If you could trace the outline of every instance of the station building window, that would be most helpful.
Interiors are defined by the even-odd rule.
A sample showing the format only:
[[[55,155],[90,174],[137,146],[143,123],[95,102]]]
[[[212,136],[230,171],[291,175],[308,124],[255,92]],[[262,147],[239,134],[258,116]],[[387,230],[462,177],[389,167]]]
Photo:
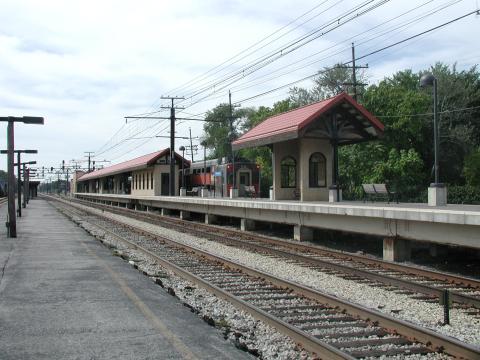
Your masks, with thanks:
[[[327,187],[326,172],[326,158],[322,153],[316,152],[311,155],[309,161],[309,187]]]
[[[289,156],[288,156],[283,159],[282,160],[280,164],[281,172],[281,187],[284,188],[295,188],[296,186],[296,161],[293,157]]]
[[[154,183],[153,172],[151,172],[151,187],[149,188],[153,189],[154,187]]]
[[[145,188],[145,175],[146,174],[142,173],[142,190],[146,189]]]

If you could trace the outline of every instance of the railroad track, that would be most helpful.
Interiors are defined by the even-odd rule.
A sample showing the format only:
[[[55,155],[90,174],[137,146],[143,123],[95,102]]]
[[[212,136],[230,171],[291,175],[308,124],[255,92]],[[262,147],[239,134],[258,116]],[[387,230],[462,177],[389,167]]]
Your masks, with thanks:
[[[162,216],[151,213],[137,211],[105,205],[96,204],[86,201],[74,200],[86,205],[106,209],[111,212],[123,215],[132,216],[143,221],[162,226],[166,226],[177,231],[190,234],[224,244],[268,254],[284,260],[294,261],[296,264],[338,276],[349,280],[362,281],[367,280],[370,285],[393,291],[404,290],[407,295],[418,300],[429,302],[437,302],[444,297],[447,289],[450,301],[469,307],[475,307],[478,311],[468,310],[473,315],[480,315],[480,281],[469,278],[376,259],[324,249],[310,245],[302,244],[239,231]]]
[[[441,356],[445,353],[459,358],[472,359],[480,359],[480,349],[465,344],[455,339],[443,336],[432,331],[391,317],[355,304],[251,268],[188,245],[176,242],[141,228],[121,223],[84,209],[72,208],[71,204],[55,199],[57,208],[73,217],[79,217],[109,236],[147,255],[163,266],[171,270],[180,276],[201,286],[287,335],[306,349],[325,359],[346,359],[400,356],[437,353]]]

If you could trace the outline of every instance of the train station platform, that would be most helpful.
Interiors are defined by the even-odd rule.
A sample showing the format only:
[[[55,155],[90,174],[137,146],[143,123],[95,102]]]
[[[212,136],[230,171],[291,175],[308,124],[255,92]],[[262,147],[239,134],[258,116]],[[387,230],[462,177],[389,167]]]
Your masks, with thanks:
[[[82,199],[144,210],[155,209],[177,210],[186,214],[193,212],[205,214],[206,222],[217,216],[222,216],[240,218],[242,230],[253,230],[257,221],[294,225],[294,237],[298,240],[311,240],[314,228],[343,231],[384,237],[384,257],[388,260],[402,260],[405,246],[403,240],[425,241],[435,244],[458,246],[480,249],[480,205],[452,205],[433,207],[426,204],[367,202],[342,202],[332,203],[326,202],[296,201],[241,198],[232,199],[228,198],[147,196],[139,196],[108,194],[76,193],[75,196]]]
[[[2,227],[0,234],[0,359],[223,359],[247,359],[252,357],[223,340],[221,333],[204,322],[152,281],[118,257],[112,256],[110,251],[42,199],[36,199],[31,201],[17,222],[18,238],[6,238],[6,228]],[[0,206],[1,219],[6,217],[6,206]]]

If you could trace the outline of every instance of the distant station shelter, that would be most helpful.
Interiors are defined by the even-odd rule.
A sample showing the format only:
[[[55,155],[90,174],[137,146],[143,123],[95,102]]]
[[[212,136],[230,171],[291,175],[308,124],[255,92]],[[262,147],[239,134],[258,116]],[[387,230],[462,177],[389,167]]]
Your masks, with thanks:
[[[341,200],[341,191],[339,187],[338,164],[338,147],[377,139],[383,137],[384,125],[361,105],[346,93],[342,93],[337,96],[270,117],[243,135],[232,143],[234,150],[263,146],[269,146],[272,151],[273,190],[271,194],[272,200],[327,201],[333,202]]]
[[[79,177],[74,179],[72,182],[74,192],[81,193],[115,194],[148,195],[169,195],[170,157],[170,148],[149,154],[124,162],[87,173],[76,173]],[[183,160],[185,169],[190,166],[190,162],[175,152],[175,194],[179,195],[179,189],[181,165]]]

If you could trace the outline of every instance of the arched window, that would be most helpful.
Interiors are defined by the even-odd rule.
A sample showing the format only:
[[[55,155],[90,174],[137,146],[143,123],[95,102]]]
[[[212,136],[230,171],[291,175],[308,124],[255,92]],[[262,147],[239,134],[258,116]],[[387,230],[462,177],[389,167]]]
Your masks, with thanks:
[[[295,188],[296,186],[296,161],[293,157],[289,156],[286,156],[281,162],[281,187],[284,188]]]
[[[326,187],[327,183],[326,176],[326,160],[325,156],[321,153],[317,152],[318,153],[314,153],[310,156],[309,163],[309,187]]]

